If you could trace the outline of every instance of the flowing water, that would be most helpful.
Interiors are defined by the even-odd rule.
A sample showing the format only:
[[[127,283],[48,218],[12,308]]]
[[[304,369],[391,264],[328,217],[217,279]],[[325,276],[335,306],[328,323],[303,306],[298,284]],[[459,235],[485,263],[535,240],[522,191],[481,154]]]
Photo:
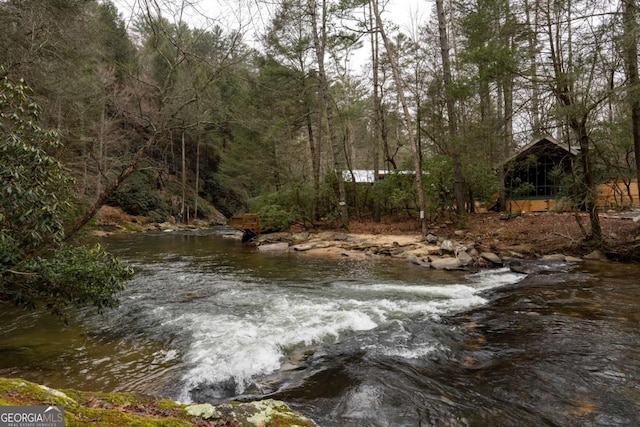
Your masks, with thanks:
[[[0,376],[18,376],[54,387],[109,391],[130,391],[166,395],[184,401],[212,402],[268,396],[280,399],[326,426],[640,426],[640,283],[640,266],[620,264],[567,265],[562,263],[540,266],[537,274],[526,276],[503,269],[478,272],[439,272],[389,259],[320,258],[298,253],[261,253],[230,238],[228,229],[201,233],[166,233],[110,237],[108,247],[140,270],[122,295],[120,307],[100,315],[85,311],[72,316],[69,326],[41,312],[22,312],[3,306],[0,315]]]

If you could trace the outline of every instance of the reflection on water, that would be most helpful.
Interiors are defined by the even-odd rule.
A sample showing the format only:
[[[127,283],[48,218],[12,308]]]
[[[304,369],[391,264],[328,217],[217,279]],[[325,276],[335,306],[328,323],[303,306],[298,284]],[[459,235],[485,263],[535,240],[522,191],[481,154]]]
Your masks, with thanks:
[[[0,315],[0,376],[20,377],[32,381],[58,388],[69,388],[111,391],[137,391],[151,393],[161,393],[164,388],[164,379],[176,366],[175,353],[167,350],[159,343],[142,336],[130,336],[96,333],[92,322],[74,321],[67,325],[59,318],[40,312],[25,312],[7,307]]]
[[[638,266],[593,264],[581,268],[558,264],[538,275],[526,277],[502,269],[475,274],[438,272],[386,259],[315,258],[302,253],[263,254],[217,233],[161,233],[153,235],[118,236],[109,240],[110,249],[132,262],[140,272],[122,295],[122,306],[101,316],[82,311],[66,326],[44,314],[4,310],[0,315],[0,375],[19,376],[59,388],[125,390],[164,394],[184,400],[212,401],[268,395],[283,399],[324,426],[438,426],[639,425],[640,399],[640,355]]]
[[[640,426],[640,315],[637,309],[640,302],[640,286],[636,279],[640,270],[638,265],[591,264],[576,272],[551,271],[487,293],[491,304],[448,318],[445,323],[431,324],[419,321],[405,323],[404,328],[414,329],[414,336],[437,336],[445,349],[417,358],[397,357],[368,350],[371,337],[355,336],[325,350],[323,355],[308,360],[309,379],[275,395],[298,405],[326,426],[413,426],[417,425],[478,426]]]

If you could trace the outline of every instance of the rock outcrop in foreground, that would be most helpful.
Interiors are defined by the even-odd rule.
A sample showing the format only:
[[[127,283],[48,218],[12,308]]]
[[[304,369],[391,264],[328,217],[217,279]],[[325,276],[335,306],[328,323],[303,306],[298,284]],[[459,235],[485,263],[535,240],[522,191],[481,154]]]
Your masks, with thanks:
[[[105,427],[143,427],[156,426],[171,427],[194,426],[221,427],[318,427],[315,422],[293,411],[283,402],[272,400],[267,400],[244,403],[233,402],[215,406],[208,404],[185,405],[169,399],[159,399],[152,397],[126,393],[99,393],[68,390],[61,391],[19,379],[13,378],[0,378],[0,406],[33,406],[60,405],[64,407],[64,419],[66,427],[94,426]]]

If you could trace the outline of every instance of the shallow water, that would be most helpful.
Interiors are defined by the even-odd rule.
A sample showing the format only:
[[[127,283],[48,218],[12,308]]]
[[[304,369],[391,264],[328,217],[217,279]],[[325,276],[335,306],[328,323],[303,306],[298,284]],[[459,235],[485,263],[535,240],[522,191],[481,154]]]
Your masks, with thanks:
[[[122,306],[101,316],[85,312],[78,313],[68,327],[42,313],[5,310],[0,314],[0,376],[18,376],[59,388],[125,390],[168,395],[184,401],[219,401],[268,395],[285,400],[324,426],[405,426],[640,425],[640,355],[638,266],[621,264],[553,265],[542,273],[527,277],[502,269],[475,274],[438,272],[388,259],[317,258],[297,253],[262,253],[226,237],[227,230],[205,233],[169,233],[114,237],[107,241],[110,249],[137,266],[139,273],[122,296]]]

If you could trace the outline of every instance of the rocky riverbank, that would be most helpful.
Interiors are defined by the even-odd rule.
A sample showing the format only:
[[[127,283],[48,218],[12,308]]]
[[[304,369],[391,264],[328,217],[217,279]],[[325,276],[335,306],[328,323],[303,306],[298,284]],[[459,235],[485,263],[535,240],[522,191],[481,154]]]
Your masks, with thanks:
[[[420,225],[417,220],[393,221],[379,223],[367,222],[353,222],[350,233],[333,230],[327,231],[306,231],[264,234],[251,240],[261,251],[293,251],[319,255],[358,257],[386,256],[403,259],[409,262],[431,268],[444,270],[494,267],[508,264],[514,266],[521,260],[543,259],[579,262],[584,259],[593,260],[618,260],[629,261],[640,260],[640,240],[637,216],[628,217],[611,213],[603,214],[601,220],[605,241],[604,247],[597,247],[584,240],[578,220],[585,221],[587,219],[572,213],[530,213],[508,218],[497,213],[471,215],[462,226],[447,221],[431,224],[428,235],[423,239],[420,232]]]
[[[412,263],[439,269],[479,268],[496,266],[522,259],[538,259],[542,257],[550,257],[557,260],[563,257],[574,262],[580,259],[607,259],[619,261],[640,261],[640,210],[603,212],[600,217],[605,243],[604,247],[597,247],[585,241],[581,225],[588,228],[588,217],[583,213],[526,213],[510,216],[498,213],[482,213],[470,215],[457,223],[443,219],[429,225],[429,233],[425,240],[421,238],[420,223],[416,218],[386,218],[379,222],[361,220],[351,222],[349,233],[335,229],[292,230],[285,233],[270,233],[259,236],[252,241],[261,251],[288,250],[318,255],[330,255],[355,257],[384,256],[403,258]],[[223,218],[216,218],[213,222],[195,221],[188,225],[173,222],[153,223],[144,217],[135,217],[122,213],[121,209],[104,206],[99,213],[92,234],[102,236],[114,233],[129,232],[195,230],[224,224]]]
[[[358,258],[375,257],[389,257],[401,259],[414,264],[439,270],[453,270],[479,268],[499,267],[509,264],[517,268],[517,261],[535,258],[536,254],[531,249],[524,246],[507,247],[498,249],[472,240],[464,239],[465,233],[461,231],[458,239],[445,238],[430,234],[424,239],[415,235],[389,235],[351,234],[335,232],[307,233],[275,233],[258,236],[253,241],[259,251],[271,252],[278,251],[302,252],[314,255],[354,257]],[[570,262],[581,262],[582,258],[558,253],[545,255],[543,259]],[[592,259],[606,259],[602,253],[593,252],[585,258]]]

